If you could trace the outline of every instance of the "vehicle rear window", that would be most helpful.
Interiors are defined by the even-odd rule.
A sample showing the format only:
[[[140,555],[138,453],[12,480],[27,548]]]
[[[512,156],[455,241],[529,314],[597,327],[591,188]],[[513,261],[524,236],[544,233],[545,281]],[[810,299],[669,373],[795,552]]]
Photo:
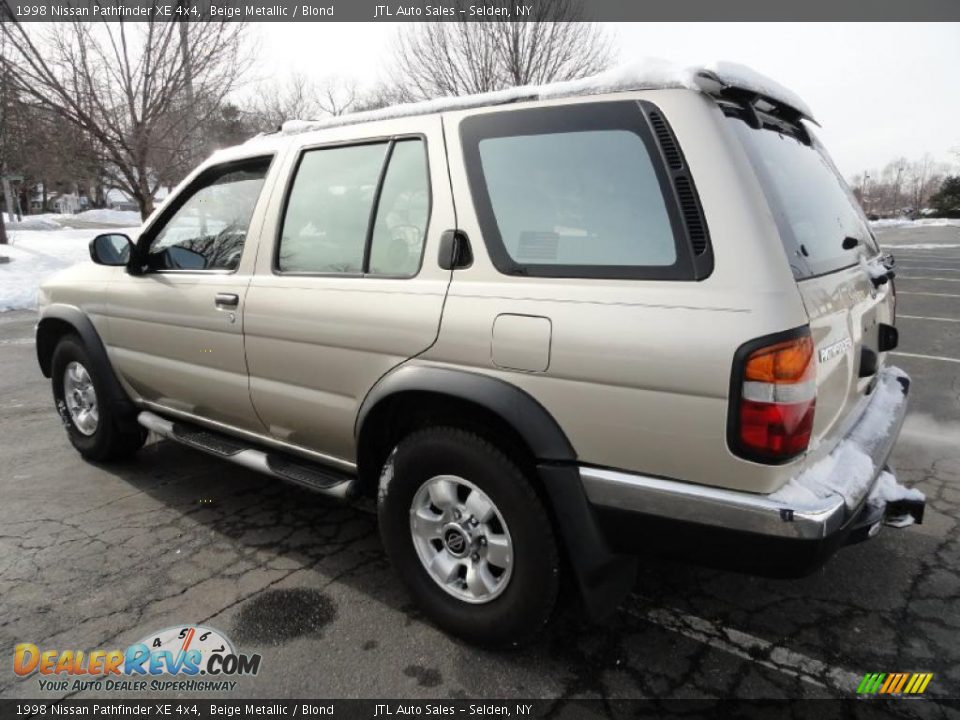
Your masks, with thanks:
[[[603,277],[689,279],[689,255],[678,250],[683,230],[667,203],[664,186],[672,193],[660,168],[659,150],[649,135],[641,109],[633,102],[562,106],[484,114],[465,119],[460,126],[470,185],[484,237],[496,268],[506,273],[562,277]]]
[[[852,194],[823,148],[806,128],[797,128],[768,117],[761,128],[753,128],[737,114],[729,118],[759,179],[774,217],[794,275],[797,279],[830,273],[857,263],[861,249],[844,250],[842,246],[845,237],[852,237],[868,248],[874,248],[874,243],[862,212]]]

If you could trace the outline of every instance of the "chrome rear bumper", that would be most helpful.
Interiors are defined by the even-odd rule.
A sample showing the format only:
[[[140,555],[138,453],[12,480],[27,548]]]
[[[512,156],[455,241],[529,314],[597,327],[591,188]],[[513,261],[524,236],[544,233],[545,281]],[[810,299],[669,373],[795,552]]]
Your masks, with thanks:
[[[892,382],[899,384],[904,397],[886,431],[878,435],[871,432],[879,407],[877,394],[867,406],[860,418],[842,442],[852,443],[871,458],[874,470],[867,481],[847,488],[842,466],[838,464],[827,484],[837,489],[802,505],[781,501],[774,496],[730,490],[588,466],[580,466],[580,476],[588,499],[594,506],[674,520],[715,528],[783,538],[822,540],[851,525],[884,468],[898,436],[906,413],[909,377],[892,369],[883,369],[877,383]]]

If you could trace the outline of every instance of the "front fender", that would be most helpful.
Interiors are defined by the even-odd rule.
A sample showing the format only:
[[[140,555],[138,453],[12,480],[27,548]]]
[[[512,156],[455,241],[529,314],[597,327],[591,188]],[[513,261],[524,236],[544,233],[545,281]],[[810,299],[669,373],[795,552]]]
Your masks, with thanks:
[[[36,349],[39,366],[44,376],[50,378],[52,371],[52,358],[58,342],[65,334],[74,334],[80,337],[94,367],[93,369],[105,381],[107,398],[121,414],[135,414],[136,409],[117,378],[104,345],[92,321],[79,307],[58,303],[43,307],[36,331]]]

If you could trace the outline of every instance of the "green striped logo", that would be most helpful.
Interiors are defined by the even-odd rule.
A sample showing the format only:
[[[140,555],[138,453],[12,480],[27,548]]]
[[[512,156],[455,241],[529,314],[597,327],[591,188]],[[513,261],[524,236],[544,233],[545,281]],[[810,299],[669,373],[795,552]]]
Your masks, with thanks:
[[[933,673],[869,673],[864,676],[857,689],[857,694],[882,694],[893,695],[920,694],[924,693],[933,676]]]

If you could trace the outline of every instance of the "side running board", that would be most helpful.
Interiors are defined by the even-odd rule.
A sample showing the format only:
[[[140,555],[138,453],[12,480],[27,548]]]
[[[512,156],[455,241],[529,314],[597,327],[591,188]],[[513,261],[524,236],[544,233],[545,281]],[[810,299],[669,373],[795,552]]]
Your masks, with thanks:
[[[163,437],[245,467],[300,486],[327,496],[346,501],[353,499],[356,489],[356,478],[346,473],[274,451],[267,452],[236,438],[184,422],[174,422],[148,411],[141,411],[137,418],[139,425]]]

